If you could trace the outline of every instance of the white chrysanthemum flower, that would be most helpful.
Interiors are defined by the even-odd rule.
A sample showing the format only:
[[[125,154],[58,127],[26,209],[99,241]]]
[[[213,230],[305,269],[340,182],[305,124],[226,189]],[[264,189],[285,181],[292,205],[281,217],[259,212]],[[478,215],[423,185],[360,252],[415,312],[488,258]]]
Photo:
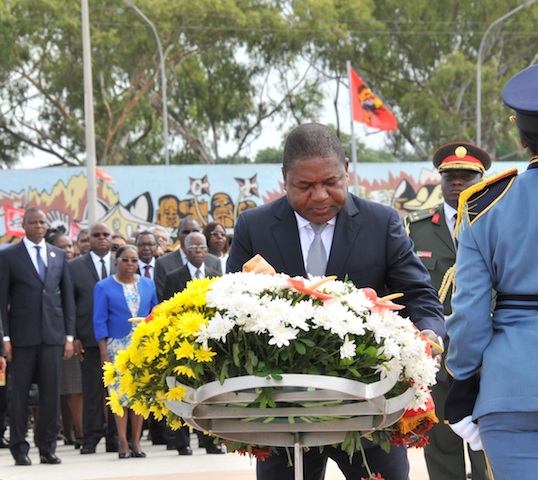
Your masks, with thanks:
[[[295,340],[299,331],[300,330],[287,327],[280,323],[276,328],[272,329],[269,333],[270,333],[271,337],[268,343],[271,345],[276,345],[277,347],[288,346],[290,345],[290,340]]]
[[[344,342],[340,349],[340,358],[344,359],[347,358],[352,358],[356,356],[356,351],[355,353],[356,345],[355,343],[352,339],[351,341],[347,335],[346,334],[344,341]]]
[[[235,324],[229,317],[222,316],[218,311],[208,323],[207,328],[207,333],[211,339],[225,343],[226,343],[226,337],[231,331],[234,328]]]

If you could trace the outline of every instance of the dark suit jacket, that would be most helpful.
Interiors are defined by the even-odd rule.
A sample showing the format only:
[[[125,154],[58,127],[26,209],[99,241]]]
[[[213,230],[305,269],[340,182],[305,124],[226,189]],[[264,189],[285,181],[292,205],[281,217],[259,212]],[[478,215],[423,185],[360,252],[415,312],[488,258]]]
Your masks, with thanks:
[[[94,293],[94,286],[100,279],[90,254],[88,253],[71,260],[68,265],[73,281],[74,294],[76,309],[76,338],[80,339],[84,347],[97,347],[98,344],[95,338],[93,323]],[[116,273],[116,265],[110,256],[110,275]]]
[[[178,269],[184,265],[179,250],[175,250],[175,251],[167,253],[157,258],[156,261],[154,275],[154,279],[156,286],[157,294],[159,301],[161,301],[166,298],[163,294],[164,290],[166,275],[174,270]],[[218,272],[218,275],[222,275],[221,264],[219,258],[211,254],[208,254],[204,261],[205,266],[210,268],[213,270]]]
[[[172,297],[176,293],[181,291],[185,288],[188,281],[192,280],[188,266],[185,265],[168,273],[165,278],[165,283],[163,291],[163,296],[162,300],[166,300]],[[220,272],[207,266],[205,268],[205,277],[215,277],[222,276]]]
[[[416,212],[407,217],[405,222],[410,236],[413,241],[415,247],[415,251],[429,272],[433,286],[438,291],[442,283],[444,275],[449,268],[453,266],[456,260],[456,251],[453,239],[446,222],[443,203],[435,208],[431,209],[426,212]],[[451,295],[452,289],[451,287],[443,305],[445,315],[449,315],[452,311],[451,306]]]
[[[429,274],[413,251],[413,245],[403,227],[397,212],[392,208],[348,194],[346,203],[338,215],[327,267],[326,275],[336,275],[341,281],[347,277],[358,287],[372,287],[381,295],[398,292],[405,294],[400,301],[407,307],[401,311],[403,316],[409,316],[420,330],[429,329],[444,337],[445,333],[443,313],[437,295],[430,282]],[[282,197],[270,203],[241,213],[236,224],[227,268],[231,272],[241,271],[244,263],[258,253],[265,258],[276,270],[294,276],[306,276],[298,229],[295,215],[286,198]]]
[[[23,242],[17,244],[0,251],[0,315],[2,319],[4,335],[9,336],[13,347],[28,347],[42,344],[51,345],[65,345],[67,335],[75,335],[75,310],[71,279],[68,269],[64,250],[47,244],[47,271],[45,281],[41,280]]]

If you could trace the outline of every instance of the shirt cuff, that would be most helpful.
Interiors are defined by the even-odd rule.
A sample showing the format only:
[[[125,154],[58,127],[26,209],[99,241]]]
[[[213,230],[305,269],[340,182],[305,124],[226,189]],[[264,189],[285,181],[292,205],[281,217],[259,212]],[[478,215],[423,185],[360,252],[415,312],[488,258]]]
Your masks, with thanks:
[[[72,335],[66,335],[66,341],[69,342],[73,342],[74,340],[74,336]]]

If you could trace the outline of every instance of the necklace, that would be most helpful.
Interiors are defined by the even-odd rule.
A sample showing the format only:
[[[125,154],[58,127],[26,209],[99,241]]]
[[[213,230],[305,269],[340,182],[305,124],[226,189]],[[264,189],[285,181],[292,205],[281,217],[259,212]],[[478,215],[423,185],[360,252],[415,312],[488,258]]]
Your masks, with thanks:
[[[533,155],[531,158],[529,163],[531,164],[536,163],[538,162],[538,155]]]

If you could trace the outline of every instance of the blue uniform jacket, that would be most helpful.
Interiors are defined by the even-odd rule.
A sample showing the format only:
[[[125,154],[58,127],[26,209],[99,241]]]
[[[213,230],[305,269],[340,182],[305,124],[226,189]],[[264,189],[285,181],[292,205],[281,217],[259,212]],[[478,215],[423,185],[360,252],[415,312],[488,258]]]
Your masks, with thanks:
[[[538,376],[532,372],[538,362],[538,310],[528,308],[531,304],[522,304],[525,308],[499,308],[500,303],[491,315],[492,290],[496,290],[499,295],[538,295],[538,257],[534,252],[538,235],[538,169],[532,169],[516,177],[512,176],[495,185],[491,185],[494,195],[489,204],[476,208],[471,205],[468,211],[470,215],[459,228],[459,243],[456,272],[456,292],[453,298],[453,314],[447,319],[447,328],[450,341],[447,363],[456,380],[464,383],[480,376],[479,391],[473,411],[474,420],[489,413],[538,411]],[[488,198],[483,191],[476,194],[477,202]]]

